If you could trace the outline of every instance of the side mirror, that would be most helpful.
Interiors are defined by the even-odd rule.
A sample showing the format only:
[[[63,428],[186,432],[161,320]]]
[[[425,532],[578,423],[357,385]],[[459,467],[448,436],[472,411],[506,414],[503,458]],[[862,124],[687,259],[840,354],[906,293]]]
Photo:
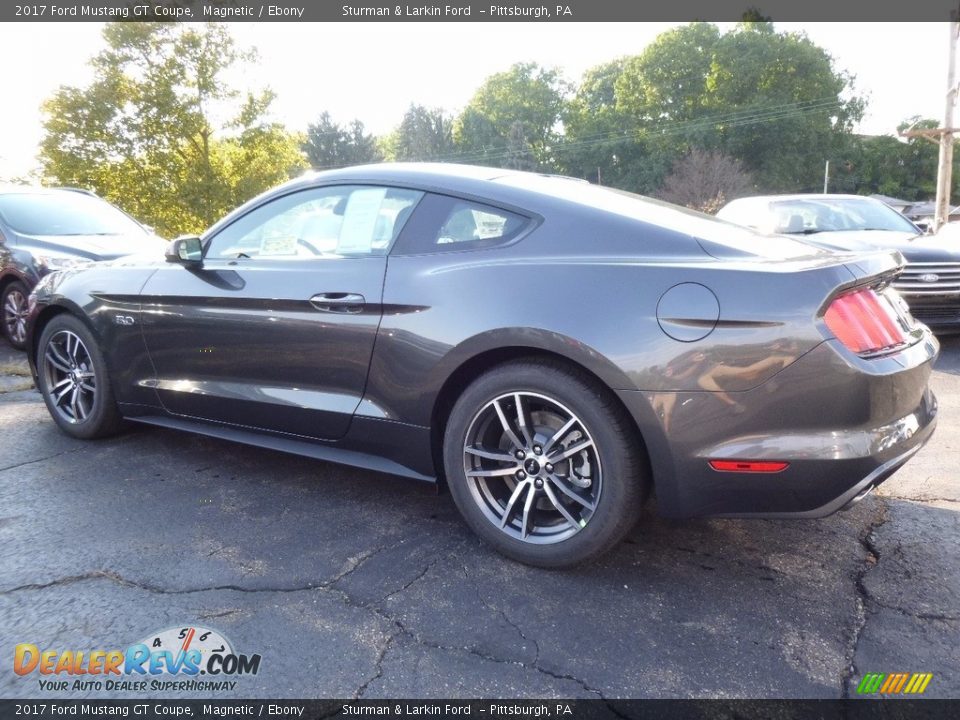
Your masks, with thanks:
[[[203,251],[201,239],[195,236],[184,236],[171,241],[168,245],[165,254],[166,261],[186,265],[200,265],[203,261]]]

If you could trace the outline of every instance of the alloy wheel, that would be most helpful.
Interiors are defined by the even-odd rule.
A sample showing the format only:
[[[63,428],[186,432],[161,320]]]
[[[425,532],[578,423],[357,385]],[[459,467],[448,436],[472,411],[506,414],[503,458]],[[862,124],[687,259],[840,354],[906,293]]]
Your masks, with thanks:
[[[8,336],[15,344],[22,345],[26,340],[26,323],[28,312],[28,304],[26,296],[17,287],[7,292],[3,308],[3,315],[4,325]]]
[[[499,396],[482,407],[469,424],[463,451],[464,470],[472,497],[489,521],[513,538],[532,544],[552,544],[568,539],[586,526],[596,509],[602,488],[602,473],[598,449],[586,426],[575,414],[555,399],[533,392],[515,392]]]
[[[61,330],[50,337],[44,351],[43,364],[45,386],[55,411],[64,420],[72,424],[80,423],[86,420],[93,410],[96,398],[96,379],[92,359],[88,350],[78,335],[68,330]]]

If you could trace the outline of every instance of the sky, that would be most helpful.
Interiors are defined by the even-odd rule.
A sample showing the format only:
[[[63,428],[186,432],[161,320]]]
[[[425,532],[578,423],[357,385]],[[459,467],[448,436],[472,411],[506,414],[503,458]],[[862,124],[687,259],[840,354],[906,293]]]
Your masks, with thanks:
[[[672,23],[502,23],[232,23],[230,29],[241,47],[257,47],[261,60],[236,78],[241,87],[260,88],[268,86],[277,94],[273,115],[293,130],[303,130],[325,109],[340,123],[360,118],[371,132],[382,134],[394,128],[411,102],[455,112],[463,107],[486,77],[517,62],[530,61],[560,69],[568,80],[577,81],[586,69],[617,57],[638,53]],[[870,134],[895,134],[897,124],[912,115],[943,118],[949,35],[947,23],[776,23],[777,30],[802,31],[834,57],[836,69],[856,75],[856,90],[868,97],[867,112],[858,131]],[[93,78],[86,61],[104,47],[98,23],[0,23],[0,44],[8,61],[1,85],[4,111],[0,117],[0,180],[22,176],[37,168],[36,152],[42,133],[41,103],[61,85],[83,85]]]

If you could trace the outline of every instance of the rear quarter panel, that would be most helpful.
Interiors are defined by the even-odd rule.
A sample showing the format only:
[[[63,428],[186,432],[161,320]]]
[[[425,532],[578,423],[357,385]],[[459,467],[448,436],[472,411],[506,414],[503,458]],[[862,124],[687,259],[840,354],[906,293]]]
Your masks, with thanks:
[[[827,295],[839,284],[853,282],[853,275],[838,260],[757,263],[722,261],[705,254],[693,237],[651,226],[582,212],[548,219],[529,236],[514,245],[490,249],[390,257],[384,291],[385,311],[374,354],[362,412],[428,426],[433,401],[446,379],[466,361],[487,350],[506,347],[539,349],[555,353],[584,366],[614,390],[680,391],[710,390],[702,385],[702,367],[724,368],[724,390],[733,391],[756,387],[824,340],[813,319]],[[704,339],[692,343],[675,340],[662,331],[657,315],[658,302],[669,288],[684,282],[704,284],[716,295],[721,310],[715,326]]]

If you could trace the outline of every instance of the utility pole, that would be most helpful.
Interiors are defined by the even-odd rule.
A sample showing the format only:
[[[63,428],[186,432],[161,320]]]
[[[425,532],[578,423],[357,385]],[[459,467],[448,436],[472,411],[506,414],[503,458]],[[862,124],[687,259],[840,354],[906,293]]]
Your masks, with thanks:
[[[830,162],[828,158],[825,163],[824,180],[823,190],[823,194],[828,194],[829,175]]]
[[[960,36],[960,14],[957,9],[950,12],[951,21],[949,25],[949,49],[947,75],[947,90],[943,126],[935,129],[908,129],[899,133],[901,137],[922,137],[939,144],[939,153],[936,200],[935,205],[935,216],[932,230],[935,232],[949,220],[952,182],[953,147],[954,133],[960,130],[954,127],[954,112],[957,96],[956,71],[957,41]]]
[[[957,40],[960,33],[957,11],[952,11],[951,15],[946,104],[944,119],[944,131],[941,135],[940,142],[936,204],[934,227],[935,232],[949,220],[951,187],[952,187],[953,141],[953,124],[954,108],[956,103],[957,89],[955,77]]]

